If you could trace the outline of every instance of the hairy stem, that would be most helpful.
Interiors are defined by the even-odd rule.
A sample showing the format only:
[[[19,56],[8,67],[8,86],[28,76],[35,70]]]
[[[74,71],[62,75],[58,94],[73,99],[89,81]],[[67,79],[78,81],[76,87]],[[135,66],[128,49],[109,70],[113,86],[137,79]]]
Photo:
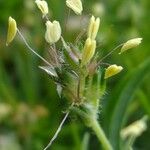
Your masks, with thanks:
[[[85,86],[85,78],[82,74],[79,79],[79,95],[78,93],[80,101],[83,102],[83,97]]]
[[[87,127],[89,127],[93,130],[97,137],[100,143],[101,143],[104,150],[113,150],[113,149],[103,130],[99,123],[98,122],[96,117],[91,115],[90,115],[82,110],[76,107],[72,107],[72,111],[73,111],[79,115],[82,119]]]
[[[96,119],[91,119],[90,124],[92,129],[96,135],[102,145],[103,149],[106,150],[113,150],[113,149],[104,132],[100,125]]]

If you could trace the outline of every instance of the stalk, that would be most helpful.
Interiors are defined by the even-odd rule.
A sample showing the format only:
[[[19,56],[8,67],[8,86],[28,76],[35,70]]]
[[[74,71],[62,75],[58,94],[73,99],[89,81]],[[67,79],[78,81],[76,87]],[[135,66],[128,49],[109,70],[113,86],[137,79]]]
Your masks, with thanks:
[[[41,56],[34,50],[33,50],[27,42],[26,40],[18,28],[17,31],[20,36],[27,47],[30,51],[42,60],[49,66],[52,66],[50,63]]]
[[[102,145],[103,149],[106,150],[113,150],[113,149],[104,132],[102,128],[96,119],[91,119],[90,121],[90,125],[92,126],[90,126],[96,135]]]
[[[94,132],[97,137],[103,148],[103,150],[113,150],[113,149],[103,130],[99,123],[98,122],[96,118],[96,117],[89,115],[87,115],[89,114],[76,107],[72,107],[72,111],[79,115],[83,121],[86,126],[91,128]]]

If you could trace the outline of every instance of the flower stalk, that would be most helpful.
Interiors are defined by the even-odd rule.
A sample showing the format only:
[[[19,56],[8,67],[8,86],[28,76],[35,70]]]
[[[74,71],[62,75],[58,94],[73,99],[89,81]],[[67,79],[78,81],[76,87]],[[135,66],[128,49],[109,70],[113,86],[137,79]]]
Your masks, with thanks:
[[[50,63],[41,56],[36,52],[35,53],[35,49],[34,51],[27,42],[23,35],[22,34],[18,28],[17,31],[20,36],[27,47],[31,52],[32,52],[44,62],[49,66],[52,66]]]
[[[94,115],[90,113],[91,112],[88,110],[86,111],[89,111],[89,112],[85,112],[80,109],[79,109],[75,107],[73,107],[72,110],[74,112],[81,118],[86,126],[92,129],[95,134],[96,135],[104,150],[113,150],[113,149],[103,130],[97,119]],[[84,109],[86,109],[85,107]]]
[[[97,120],[92,118],[90,121],[90,124],[92,129],[96,135],[102,145],[103,149],[106,150],[113,150],[112,146],[111,145],[104,132],[102,128],[98,122]]]

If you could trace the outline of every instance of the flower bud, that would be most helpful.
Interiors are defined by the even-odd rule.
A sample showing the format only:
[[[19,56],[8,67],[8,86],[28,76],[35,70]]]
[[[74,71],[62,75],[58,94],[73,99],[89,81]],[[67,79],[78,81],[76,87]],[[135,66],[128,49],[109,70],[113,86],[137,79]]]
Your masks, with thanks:
[[[118,66],[114,64],[115,65],[112,65],[107,68],[106,67],[105,76],[104,78],[106,79],[117,74],[122,71],[123,67],[122,66]]]
[[[48,5],[46,1],[42,0],[37,0],[34,2],[38,5],[37,6],[41,11],[44,16],[48,14]]]
[[[124,52],[129,49],[133,48],[137,46],[141,43],[142,39],[143,38],[135,38],[130,40],[129,40],[125,43],[124,44],[121,49],[121,50],[119,54],[123,53]]]
[[[71,9],[78,15],[80,15],[81,14],[83,9],[81,0],[66,0],[66,5]]]
[[[9,17],[8,22],[8,29],[7,36],[6,45],[7,45],[12,42],[16,34],[17,30],[17,25],[15,20],[11,17]]]
[[[86,65],[91,59],[95,53],[96,45],[96,41],[89,38],[88,38],[85,43],[84,50],[83,48],[82,61],[82,65]]]
[[[47,42],[51,44],[55,43],[60,39],[61,35],[61,29],[60,25],[58,21],[52,21],[54,22],[47,21],[46,24],[46,29],[45,38]]]
[[[88,33],[87,33],[89,38],[93,39],[94,40],[95,39],[98,32],[99,27],[100,23],[100,18],[95,19],[95,18],[93,15],[90,20],[89,26],[88,29]]]

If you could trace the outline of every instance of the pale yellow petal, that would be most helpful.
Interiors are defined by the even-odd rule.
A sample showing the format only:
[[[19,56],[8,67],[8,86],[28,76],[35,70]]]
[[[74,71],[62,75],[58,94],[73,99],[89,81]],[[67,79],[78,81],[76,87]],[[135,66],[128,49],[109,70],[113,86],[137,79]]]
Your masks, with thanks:
[[[114,64],[115,65],[112,65],[107,68],[106,67],[105,76],[104,78],[106,79],[117,74],[122,71],[123,67],[122,66],[118,66]]]
[[[96,47],[96,41],[94,40],[90,40],[92,39],[88,38],[85,43],[85,44],[82,55],[82,65],[84,65],[88,64],[93,56],[94,56]]]
[[[52,21],[54,22],[47,21],[46,24],[46,29],[45,38],[47,42],[51,44],[55,43],[60,39],[61,35],[61,29],[60,25],[58,21]]]
[[[15,20],[11,17],[9,17],[8,22],[8,29],[7,36],[6,45],[7,45],[12,42],[16,34],[17,30],[17,25]]]
[[[44,16],[48,14],[48,5],[46,1],[42,0],[37,0],[34,2],[38,5],[37,6],[41,11]]]
[[[118,54],[120,54],[132,48],[134,48],[140,44],[142,40],[142,38],[135,38],[130,40],[129,40],[125,43],[124,44],[121,49],[120,53]]]
[[[83,9],[81,0],[66,0],[66,5],[71,9],[78,15],[80,15],[82,13]]]

